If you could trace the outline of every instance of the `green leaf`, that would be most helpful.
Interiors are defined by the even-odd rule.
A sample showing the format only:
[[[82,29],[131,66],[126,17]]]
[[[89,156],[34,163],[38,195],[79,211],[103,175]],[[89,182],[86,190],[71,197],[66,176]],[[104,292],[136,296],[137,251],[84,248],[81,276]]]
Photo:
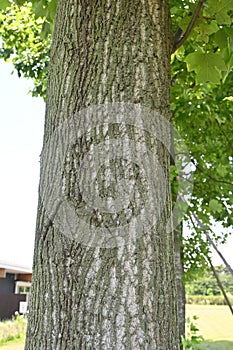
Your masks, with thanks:
[[[174,6],[170,8],[170,12],[172,16],[173,15],[177,14],[178,10],[179,12],[179,7],[175,6]]]
[[[190,22],[191,18],[187,16],[186,16],[180,20],[179,23],[179,27],[181,28],[183,32],[185,32]]]
[[[42,39],[46,39],[51,32],[51,28],[49,23],[45,22],[44,22],[42,26],[41,35],[41,37]]]
[[[233,64],[233,55],[231,51],[227,48],[222,50],[223,52],[223,56],[226,66],[225,75],[224,73],[223,81],[225,81],[228,75],[232,72]]]
[[[228,39],[228,45],[231,50],[233,50],[233,27],[226,27],[224,28]]]
[[[209,207],[211,211],[220,213],[222,210],[222,204],[217,201],[219,200],[212,199],[211,201],[210,199],[209,206]]]
[[[197,76],[197,83],[202,83],[211,82],[216,84],[220,83],[221,77],[221,71],[222,71],[226,70],[226,66],[224,62],[223,58],[219,53],[215,53],[207,52],[209,53],[204,53],[200,51],[197,51],[190,54],[186,57],[185,61],[187,64],[188,71],[195,71],[195,72]]]
[[[228,40],[225,30],[223,28],[218,31],[217,31],[213,37],[214,41],[218,46],[221,50],[222,49],[226,48],[228,44]]]
[[[219,29],[218,25],[217,25],[216,21],[211,21],[210,23],[206,22],[204,22],[201,20],[199,20],[196,25],[194,29],[198,34],[197,38],[195,39],[200,40],[206,42],[210,41],[209,40],[209,36],[214,33],[216,33]]]
[[[40,16],[42,18],[46,16],[47,10],[44,4],[43,0],[37,3],[34,11],[35,15],[35,18],[39,18]]]
[[[53,0],[49,2],[48,6],[47,10],[48,8],[48,14],[49,12],[50,18],[54,19],[53,20],[55,19],[57,4],[57,0]]]
[[[4,10],[11,5],[10,1],[8,0],[0,0],[0,9],[3,10]]]
[[[221,165],[217,168],[217,172],[220,176],[224,177],[226,174],[227,176],[228,170],[226,166],[221,166]]]
[[[176,50],[174,54],[176,58],[180,61],[182,61],[184,57],[185,53],[185,50],[183,44],[181,47]]]
[[[13,1],[17,4],[15,5],[22,6],[25,2],[26,4],[26,0],[15,0]]]
[[[207,13],[211,16],[215,16],[215,18],[219,25],[220,24],[225,24],[230,25],[231,23],[231,18],[229,14],[230,11],[232,11],[233,5],[233,0],[208,0],[207,5],[208,6]]]

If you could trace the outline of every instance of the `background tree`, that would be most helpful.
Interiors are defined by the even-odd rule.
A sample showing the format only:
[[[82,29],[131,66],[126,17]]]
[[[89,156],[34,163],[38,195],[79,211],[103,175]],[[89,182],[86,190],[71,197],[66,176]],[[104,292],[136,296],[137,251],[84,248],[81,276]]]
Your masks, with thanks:
[[[215,279],[210,268],[208,268],[203,274],[203,275],[198,277],[196,280],[188,282],[186,286],[186,291],[188,295],[199,295],[208,296],[217,295],[221,295],[221,292]],[[227,293],[233,295],[233,283],[232,278],[230,274],[226,268],[223,265],[215,267],[216,271],[218,274],[221,281],[224,286]]]

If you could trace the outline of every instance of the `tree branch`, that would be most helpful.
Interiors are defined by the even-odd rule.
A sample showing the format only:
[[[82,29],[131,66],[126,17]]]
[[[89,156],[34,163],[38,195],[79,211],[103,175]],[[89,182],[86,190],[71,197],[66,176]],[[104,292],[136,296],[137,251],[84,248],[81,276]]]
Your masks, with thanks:
[[[172,53],[174,53],[179,47],[183,45],[183,44],[187,39],[191,32],[199,16],[199,14],[203,5],[206,0],[199,0],[199,2],[196,8],[192,18],[184,34],[180,39],[174,40],[174,43]]]
[[[208,241],[213,247],[219,255],[223,261],[226,267],[232,276],[233,276],[233,271],[230,266],[222,255],[217,248],[215,244],[211,238],[210,237],[207,231],[204,227],[202,223],[199,219],[195,214],[196,213],[191,213],[191,215],[189,217],[193,226],[196,231],[197,229],[197,228],[193,219],[192,216],[193,215],[199,227],[204,233],[206,236]],[[233,309],[228,297],[218,276],[215,269],[209,256],[207,256],[207,260],[215,277],[217,281],[217,283],[223,295],[226,302],[229,307],[232,314],[233,314]]]
[[[231,267],[221,253],[218,249],[216,245],[212,239],[211,238],[208,232],[205,228],[204,226],[198,217],[195,213],[191,213],[192,216],[193,216],[199,227],[204,233],[205,234],[208,241],[212,246],[215,250],[222,260],[224,264],[232,276],[233,278],[233,271]],[[191,220],[191,222],[194,223],[192,219]],[[191,218],[191,216],[189,216],[190,218]],[[195,224],[194,227],[196,227]]]
[[[210,258],[208,258],[209,263],[214,276],[216,279],[218,285],[221,291],[228,306],[229,307],[232,314],[233,316],[233,309],[230,301],[228,297],[226,292],[225,291],[220,279],[219,278],[219,277],[212,263]]]
[[[198,171],[203,174],[211,180],[215,182],[224,184],[228,185],[233,186],[233,183],[225,180],[217,179],[209,174],[207,174],[209,173],[205,171],[191,159],[191,161],[195,166]]]

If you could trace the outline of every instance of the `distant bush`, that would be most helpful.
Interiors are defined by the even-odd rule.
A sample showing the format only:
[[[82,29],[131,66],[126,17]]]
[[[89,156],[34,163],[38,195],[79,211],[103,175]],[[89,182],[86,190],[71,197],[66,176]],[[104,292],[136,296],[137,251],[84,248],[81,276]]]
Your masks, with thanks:
[[[207,305],[226,305],[226,302],[223,296],[221,295],[212,295],[208,296],[202,295],[196,295],[190,296],[192,295],[187,295],[186,298],[186,303],[188,304]],[[233,305],[233,296],[228,296],[229,299],[231,304]]]
[[[194,296],[195,295],[217,296],[221,296],[221,292],[216,279],[209,267],[205,272],[201,274],[194,279],[186,282],[185,284],[186,294]],[[232,276],[226,267],[222,265],[214,267],[224,288],[226,293],[233,296],[233,281]]]
[[[13,340],[19,340],[24,338],[26,334],[26,330],[27,322],[22,316],[18,315],[17,314],[16,318],[11,320],[0,322],[0,346],[5,344],[6,343]]]

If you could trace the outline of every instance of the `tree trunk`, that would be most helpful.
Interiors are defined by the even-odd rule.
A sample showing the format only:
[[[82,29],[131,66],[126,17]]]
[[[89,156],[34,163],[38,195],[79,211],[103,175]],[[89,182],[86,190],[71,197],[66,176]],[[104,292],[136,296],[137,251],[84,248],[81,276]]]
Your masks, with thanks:
[[[169,153],[164,145],[169,143],[170,130],[153,111],[169,118],[170,55],[172,43],[168,1],[154,0],[131,0],[93,1],[59,0],[54,38],[52,47],[47,99],[44,143],[41,158],[41,172],[30,311],[25,350],[100,349],[148,349],[175,350],[179,348],[176,285],[174,254],[174,236],[165,230],[171,214],[171,199],[169,183]],[[145,111],[141,106],[146,106],[152,127],[154,123],[165,141],[151,134],[147,124],[142,132],[139,126]],[[140,226],[138,219],[140,212],[149,220],[147,225]],[[123,122],[120,111],[129,118],[129,124]],[[144,175],[153,174],[153,185]],[[122,196],[118,202],[115,198],[118,190]],[[154,210],[156,220],[150,217]],[[87,164],[93,166],[89,172]],[[93,168],[98,165],[97,171]]]
[[[175,246],[175,250],[176,272],[177,288],[178,304],[178,308],[179,330],[179,336],[181,340],[181,336],[185,337],[185,287],[183,282],[183,278],[184,272],[182,260],[182,248],[181,244],[182,234],[182,223],[174,230]],[[183,349],[182,345],[180,348]]]

